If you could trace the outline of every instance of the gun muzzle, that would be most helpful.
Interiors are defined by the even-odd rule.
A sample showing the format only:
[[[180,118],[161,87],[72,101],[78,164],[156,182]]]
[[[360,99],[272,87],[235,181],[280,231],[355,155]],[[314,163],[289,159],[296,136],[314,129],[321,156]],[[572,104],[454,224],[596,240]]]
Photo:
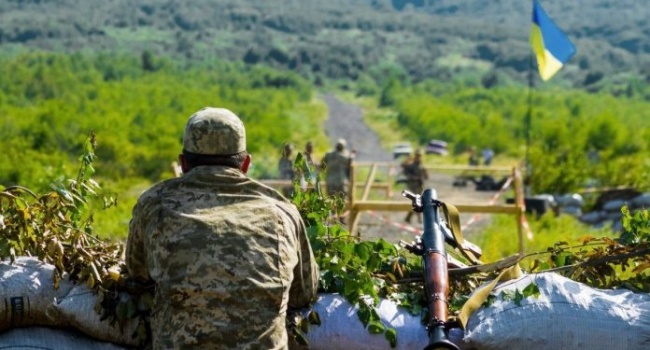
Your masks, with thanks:
[[[448,340],[447,336],[444,329],[444,326],[440,325],[442,326],[436,327],[429,332],[429,344],[423,349],[426,350],[446,349],[455,350],[460,350],[458,346],[452,342]]]

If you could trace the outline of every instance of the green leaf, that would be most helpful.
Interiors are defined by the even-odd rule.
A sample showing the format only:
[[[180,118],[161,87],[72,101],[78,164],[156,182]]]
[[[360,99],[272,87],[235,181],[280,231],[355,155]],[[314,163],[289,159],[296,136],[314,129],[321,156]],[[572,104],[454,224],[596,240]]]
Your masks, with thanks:
[[[352,279],[346,279],[344,282],[344,290],[343,292],[344,294],[352,297],[358,294],[359,285],[357,281]]]
[[[392,328],[387,328],[384,334],[385,337],[388,341],[391,347],[391,348],[395,348],[397,344],[397,334],[396,329]]]
[[[368,324],[368,331],[372,334],[377,334],[381,333],[385,331],[385,328],[383,324],[380,323],[382,322],[376,321],[370,321]]]
[[[299,323],[298,324],[298,328],[299,328],[301,332],[308,333],[309,329],[309,321],[306,319],[300,319]]]
[[[366,326],[370,321],[371,316],[369,308],[360,306],[359,310],[357,312],[357,316],[364,326]]]
[[[524,298],[523,294],[517,289],[514,294],[514,302],[517,306],[521,306],[521,302]]]
[[[293,335],[295,339],[299,344],[307,346],[309,344],[305,334],[298,329],[296,328],[294,329],[293,330]]]
[[[375,245],[374,250],[382,255],[387,256],[392,256],[397,255],[397,248],[392,244],[381,238],[376,241]]]
[[[530,283],[529,285],[524,288],[523,293],[524,297],[528,297],[533,296],[533,297],[538,298],[540,294],[540,291],[538,286],[533,283]]]
[[[370,258],[372,250],[372,243],[370,242],[362,242],[360,243],[355,245],[354,250],[355,255],[365,264],[368,259]]]
[[[308,319],[311,324],[318,325],[320,326],[321,324],[321,320],[319,315],[317,311],[311,310],[308,315]]]

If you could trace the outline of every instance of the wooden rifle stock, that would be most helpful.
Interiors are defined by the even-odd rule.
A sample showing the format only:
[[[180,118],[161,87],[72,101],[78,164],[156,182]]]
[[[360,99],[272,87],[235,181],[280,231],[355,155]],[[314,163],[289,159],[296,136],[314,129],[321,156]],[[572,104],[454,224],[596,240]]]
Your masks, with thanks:
[[[421,238],[422,242],[421,252],[424,266],[424,284],[428,308],[428,316],[427,329],[429,336],[429,343],[423,350],[446,349],[459,349],[453,342],[449,341],[446,328],[448,315],[448,294],[449,290],[447,257],[445,249],[445,237],[440,225],[439,209],[440,203],[436,198],[436,192],[432,189],[425,189],[421,196],[406,191],[402,194],[413,201],[413,211],[422,211],[424,230]]]

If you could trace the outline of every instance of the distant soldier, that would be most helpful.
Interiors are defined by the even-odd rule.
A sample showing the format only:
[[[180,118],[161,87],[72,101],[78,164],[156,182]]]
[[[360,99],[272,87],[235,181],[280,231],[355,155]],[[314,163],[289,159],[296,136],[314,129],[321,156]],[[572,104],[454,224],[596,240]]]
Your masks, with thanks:
[[[293,153],[293,145],[289,143],[284,145],[282,157],[280,159],[278,164],[280,179],[293,181],[291,185],[283,187],[282,190],[284,196],[288,198],[292,196],[294,188],[293,182],[296,177],[295,169],[294,169],[292,153]]]
[[[315,161],[313,158],[313,143],[310,141],[308,141],[305,146],[305,149],[304,156],[308,166],[316,171],[317,171]]]
[[[479,159],[476,149],[473,145],[469,150],[469,155],[468,164],[471,166],[478,166],[480,162]]]
[[[349,185],[349,180],[351,169],[352,156],[347,152],[345,140],[339,139],[335,146],[335,150],[327,153],[322,160],[321,165],[321,169],[324,169],[326,174],[326,181],[327,193],[330,195],[340,195],[344,197],[347,196],[347,189]]]
[[[318,168],[313,157],[313,144],[311,141],[307,141],[303,154],[306,165],[309,170],[308,172],[304,167],[301,171],[300,185],[303,190],[307,190],[307,188],[315,183],[317,178],[319,169]]]
[[[402,169],[406,182],[409,191],[420,195],[424,190],[424,183],[428,178],[428,174],[422,163],[422,153],[420,149],[417,149],[413,158],[409,158],[402,163]],[[410,209],[404,221],[409,223],[414,212]],[[422,222],[421,213],[417,213],[418,221],[420,223]]]
[[[482,150],[483,164],[483,165],[488,166],[490,165],[492,160],[494,156],[494,152],[491,148],[487,147]]]

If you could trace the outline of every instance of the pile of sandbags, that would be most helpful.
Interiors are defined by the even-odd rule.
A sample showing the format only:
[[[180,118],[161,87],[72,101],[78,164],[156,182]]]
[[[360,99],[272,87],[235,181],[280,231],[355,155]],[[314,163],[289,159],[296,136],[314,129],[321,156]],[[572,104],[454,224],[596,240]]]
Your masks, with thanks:
[[[643,293],[637,294],[627,290],[599,290],[574,281],[555,273],[528,274],[515,280],[502,283],[495,288],[492,293],[496,298],[491,305],[480,308],[469,318],[463,342],[465,347],[484,350],[509,349],[588,349],[592,350],[629,349],[650,349],[650,295]],[[519,299],[511,296],[517,291],[522,291],[532,283],[539,289],[539,295]]]
[[[582,196],[576,193],[577,194],[571,194],[556,196],[554,196],[554,201],[558,209],[558,212],[561,213],[571,215],[575,217],[580,217],[583,213],[584,200]]]
[[[0,341],[3,349],[35,347],[42,345],[42,349],[92,349],[96,348],[117,349],[138,345],[133,335],[137,325],[135,321],[129,323],[122,329],[106,320],[101,320],[99,315],[95,310],[97,295],[85,285],[81,284],[76,285],[65,277],[58,282],[58,289],[54,284],[55,266],[40,261],[34,257],[18,257],[13,264],[8,261],[0,262],[0,294],[3,300],[0,304]],[[75,340],[82,344],[91,344],[87,347],[68,345]],[[21,339],[25,332],[30,335],[33,330],[34,339]],[[117,344],[111,347],[102,344],[109,343]]]
[[[35,349],[48,350],[126,350],[127,348],[110,343],[99,341],[83,334],[69,329],[33,326],[31,327],[13,329],[0,333],[0,349],[23,350]]]
[[[584,214],[579,217],[580,221],[596,227],[604,227],[608,224],[614,232],[619,232],[623,229],[621,221],[622,216],[621,209],[623,206],[627,205],[631,213],[633,213],[639,210],[650,210],[650,193],[646,192],[629,199],[617,198],[605,201],[604,201],[593,211]]]
[[[321,326],[311,325],[306,335],[309,342],[309,347],[292,347],[292,349],[331,350],[363,349],[370,350],[391,350],[390,344],[382,334],[376,335],[371,334],[363,325],[357,315],[358,307],[349,303],[345,298],[337,294],[321,294],[312,309],[319,314],[321,321]],[[428,343],[428,335],[419,315],[413,315],[390,300],[381,300],[378,306],[378,314],[383,324],[396,330],[397,336],[397,345],[395,349],[423,349]],[[459,343],[462,337],[462,330],[456,328],[450,335],[450,340]]]
[[[0,263],[0,295],[3,299],[0,305],[0,331],[20,327],[36,325],[59,326],[63,325],[63,320],[52,318],[46,313],[53,302],[67,295],[75,285],[65,277],[58,282],[58,289],[54,284],[54,278],[55,266],[44,263],[35,258],[29,257],[18,257],[12,265],[7,261]]]
[[[489,305],[482,306],[469,317],[465,330],[451,329],[448,339],[464,350],[477,349],[637,349],[650,348],[650,295],[636,294],[626,290],[598,290],[553,273],[528,274],[518,279],[498,284],[491,293],[496,297]],[[66,349],[78,349],[125,350],[137,344],[130,335],[135,329],[136,324],[128,324],[124,332],[101,320],[94,310],[96,295],[88,288],[63,280],[57,290],[53,288],[52,280],[53,266],[42,263],[34,258],[20,258],[12,265],[6,262],[0,263],[0,290],[4,299],[0,313],[0,343],[3,349],[17,349],[38,348],[51,350]],[[313,308],[320,316],[321,326],[311,325],[306,335],[311,349],[335,350],[340,349],[392,349],[383,335],[372,335],[363,325],[357,315],[358,308],[336,294],[321,294]],[[428,343],[427,333],[419,315],[413,315],[390,300],[381,300],[377,311],[383,324],[397,331],[397,349],[423,349]],[[539,294],[514,297],[516,291],[522,291],[532,284],[538,287]],[[292,350],[307,349],[294,343]]]

